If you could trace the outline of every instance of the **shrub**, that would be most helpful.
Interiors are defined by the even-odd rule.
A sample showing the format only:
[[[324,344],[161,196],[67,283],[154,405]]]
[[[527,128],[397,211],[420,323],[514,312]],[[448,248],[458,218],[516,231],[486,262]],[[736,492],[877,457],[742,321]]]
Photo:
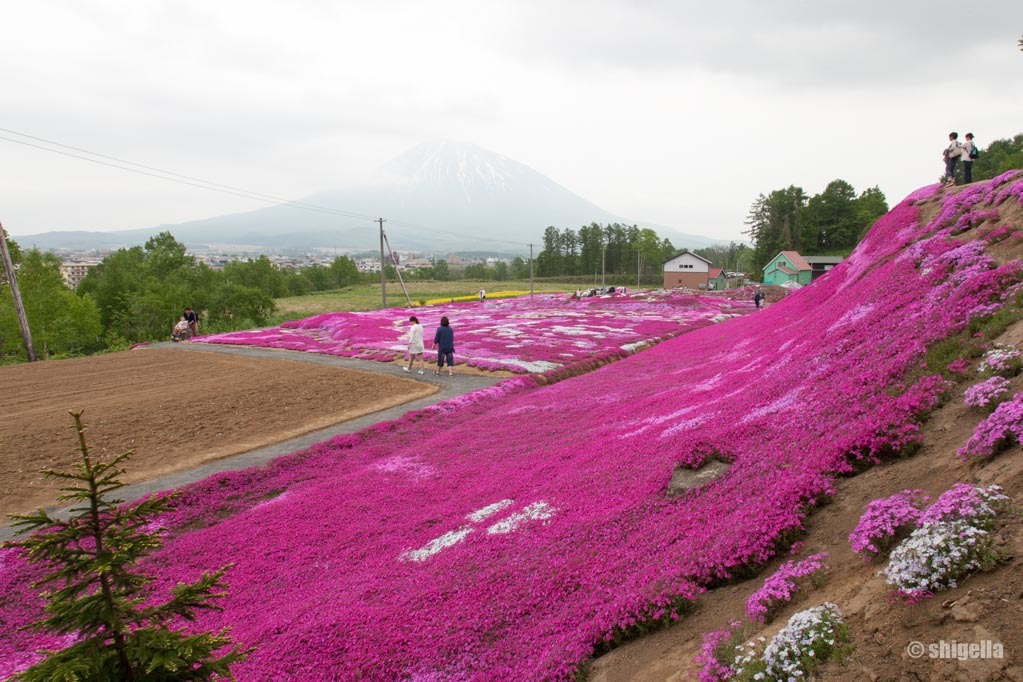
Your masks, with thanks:
[[[1018,374],[1023,367],[1023,353],[1008,344],[997,344],[995,347],[985,352],[980,362],[978,369],[980,373],[988,373],[1010,378]]]
[[[964,403],[969,406],[986,408],[995,406],[1009,389],[1009,381],[1001,376],[994,376],[966,389],[964,393]]]
[[[730,677],[707,678],[708,682],[726,679],[743,682],[767,680],[795,680],[808,678],[813,671],[828,660],[842,661],[850,651],[848,628],[844,623],[840,609],[832,603],[826,603],[820,606],[798,612],[791,617],[783,628],[768,642],[762,637],[755,641],[748,641],[735,647],[730,651],[718,654],[731,657],[727,664],[719,661],[719,667],[710,670],[726,668],[732,673]]]
[[[868,559],[880,554],[902,533],[913,527],[921,517],[923,507],[930,498],[921,490],[904,490],[887,498],[874,500],[868,504],[855,529],[849,536],[849,541],[853,551]]]
[[[960,578],[974,571],[991,569],[997,561],[990,529],[997,512],[1007,500],[998,487],[980,488],[964,484],[957,484],[942,495],[922,515],[919,527],[892,551],[889,564],[881,573],[897,592],[913,601],[927,597],[940,590],[956,587]]]
[[[969,459],[994,455],[1012,441],[1020,442],[1023,437],[1023,393],[1018,393],[1010,400],[999,404],[990,415],[976,426],[967,444],[957,451],[959,458],[965,461]]]
[[[820,553],[808,557],[800,562],[788,561],[781,565],[775,573],[766,579],[763,586],[749,597],[746,603],[747,617],[753,621],[765,622],[771,619],[778,608],[790,601],[806,580],[817,581],[826,570],[827,553]]]
[[[14,680],[49,682],[55,680],[96,681],[116,680],[145,681],[209,680],[219,676],[230,677],[229,666],[247,655],[224,632],[191,634],[169,627],[177,619],[193,620],[197,610],[217,608],[210,601],[224,595],[222,577],[228,567],[205,573],[193,583],[174,586],[170,601],[156,604],[146,589],[152,579],[133,570],[137,561],[162,545],[157,532],[151,532],[153,517],[167,509],[167,498],[150,498],[132,507],[119,507],[120,501],[107,496],[124,485],[117,478],[125,472],[119,465],[132,454],[127,452],[106,463],[93,460],[85,440],[81,413],[72,413],[82,458],[73,474],[47,470],[43,474],[69,483],[60,499],[79,504],[68,521],[60,521],[41,509],[30,515],[12,515],[21,534],[34,529],[42,531],[9,545],[23,549],[29,561],[40,563],[50,570],[32,586],[51,588],[44,593],[46,617],[32,625],[34,629],[67,636],[71,643],[16,675]],[[231,649],[219,656],[213,653],[230,645]]]
[[[849,650],[848,630],[842,619],[842,614],[838,607],[830,602],[820,606],[799,612],[793,615],[782,630],[773,637],[764,650],[763,657],[767,679],[785,680],[803,678],[829,659],[842,660]]]

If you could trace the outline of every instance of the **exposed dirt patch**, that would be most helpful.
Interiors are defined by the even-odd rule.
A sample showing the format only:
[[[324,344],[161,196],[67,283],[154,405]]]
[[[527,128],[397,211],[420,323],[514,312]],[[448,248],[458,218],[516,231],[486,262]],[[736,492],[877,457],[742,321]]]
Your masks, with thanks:
[[[693,469],[681,466],[675,466],[667,490],[667,496],[677,496],[707,484],[727,474],[731,466],[729,463],[715,460],[705,464],[697,469]]]
[[[136,452],[127,465],[126,483],[143,481],[277,442],[435,393],[436,386],[375,373],[284,360],[155,349],[140,350],[84,358],[0,367],[0,515],[56,504],[57,487],[38,472],[46,468],[67,469],[75,457],[77,442],[68,412],[83,410],[89,443],[95,454],[110,456],[132,449]]]
[[[924,447],[913,456],[878,465],[857,476],[838,481],[832,501],[814,512],[808,519],[800,556],[827,551],[830,568],[824,586],[802,593],[754,636],[772,636],[794,612],[831,600],[845,612],[854,650],[844,665],[827,664],[815,680],[1023,680],[1023,530],[1023,449],[1016,445],[985,462],[966,464],[957,459],[956,450],[966,443],[984,413],[963,404],[962,391],[968,381],[923,425]],[[878,572],[885,562],[866,563],[851,551],[848,539],[868,501],[909,489],[921,488],[933,498],[959,481],[987,485],[1000,484],[1015,503],[1017,510],[1006,515],[997,535],[1003,562],[992,572],[973,575],[960,582],[960,586],[912,606],[894,598]],[[705,632],[726,629],[729,619],[745,619],[745,601],[788,556],[776,557],[758,577],[718,589],[700,597],[693,612],[674,627],[648,635],[594,660],[587,678],[590,682],[680,681],[698,679],[694,660]],[[939,646],[941,642],[978,643],[986,640],[1003,645],[1004,658],[959,660],[952,658],[911,657],[906,648],[913,642]],[[997,340],[1018,346],[1023,342],[1023,323],[1015,323]],[[1023,391],[1023,375],[1012,380],[1012,393]]]

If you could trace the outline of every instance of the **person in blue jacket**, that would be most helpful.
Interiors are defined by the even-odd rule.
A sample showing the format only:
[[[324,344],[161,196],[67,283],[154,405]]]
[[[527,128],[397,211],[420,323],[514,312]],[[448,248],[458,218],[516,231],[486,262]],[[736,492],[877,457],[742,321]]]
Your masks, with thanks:
[[[439,376],[441,370],[444,366],[446,361],[448,369],[448,376],[453,376],[454,334],[449,322],[448,318],[445,316],[441,318],[440,325],[436,330],[433,343],[437,353],[437,368],[434,373]]]

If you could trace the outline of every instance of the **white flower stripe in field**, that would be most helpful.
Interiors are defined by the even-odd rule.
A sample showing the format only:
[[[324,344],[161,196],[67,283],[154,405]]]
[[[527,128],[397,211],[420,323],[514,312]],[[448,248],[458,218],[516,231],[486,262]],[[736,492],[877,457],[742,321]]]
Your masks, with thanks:
[[[436,554],[445,548],[456,544],[465,538],[472,531],[471,527],[464,526],[446,533],[432,540],[423,547],[417,550],[406,551],[401,558],[413,561],[421,562]]]
[[[466,515],[470,525],[465,525],[435,538],[419,549],[406,551],[400,556],[401,560],[423,562],[439,552],[464,540],[474,530],[471,524],[479,523],[513,504],[513,499],[504,499],[481,508]],[[527,522],[547,519],[553,516],[556,510],[545,501],[537,501],[487,528],[487,535],[505,534],[515,531]]]
[[[500,511],[513,504],[513,500],[509,499],[505,499],[486,506],[476,511],[469,513],[466,518],[471,522],[477,523]]]
[[[487,530],[487,534],[504,534],[514,531],[524,523],[536,520],[544,520],[553,516],[555,509],[545,502],[539,501],[529,505],[521,511],[491,526]]]

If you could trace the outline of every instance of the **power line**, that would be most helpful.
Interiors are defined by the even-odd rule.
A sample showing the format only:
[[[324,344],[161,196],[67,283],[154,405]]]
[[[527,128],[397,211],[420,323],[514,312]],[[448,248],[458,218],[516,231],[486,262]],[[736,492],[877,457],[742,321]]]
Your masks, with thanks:
[[[7,137],[0,135],[0,139],[17,144],[121,170],[194,187],[254,200],[277,204],[324,214],[366,221],[376,222],[377,217],[291,200],[269,194],[252,191],[166,170],[38,137],[17,131],[0,127],[0,131],[81,153],[76,154]],[[404,221],[392,220],[392,224],[437,234],[465,237],[465,234]],[[473,238],[482,241],[527,246],[522,242],[474,236]],[[99,158],[91,158],[80,154],[86,154]],[[135,168],[118,164],[126,164]]]

